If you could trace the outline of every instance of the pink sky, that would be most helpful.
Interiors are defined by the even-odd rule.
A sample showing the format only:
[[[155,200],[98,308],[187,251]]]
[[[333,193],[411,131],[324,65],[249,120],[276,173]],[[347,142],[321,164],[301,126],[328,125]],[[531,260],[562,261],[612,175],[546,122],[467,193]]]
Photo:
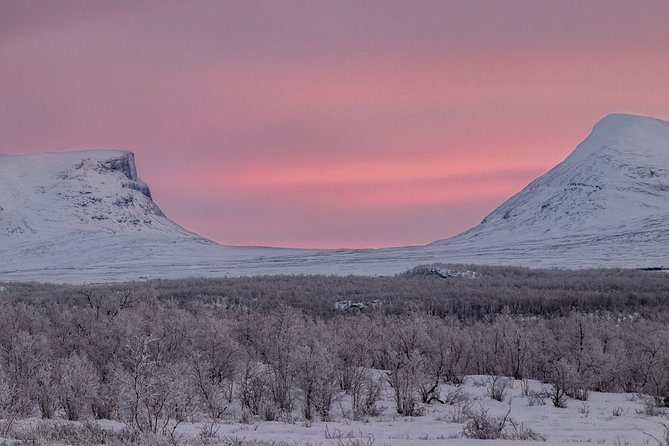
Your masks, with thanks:
[[[425,243],[451,236],[476,224],[499,204],[568,155],[602,116],[616,111],[669,118],[669,2],[613,0],[265,1],[4,0],[0,2],[0,153],[26,153],[102,147],[134,150],[140,175],[151,187],[155,199],[168,216],[188,228],[224,244],[314,247],[371,247]]]

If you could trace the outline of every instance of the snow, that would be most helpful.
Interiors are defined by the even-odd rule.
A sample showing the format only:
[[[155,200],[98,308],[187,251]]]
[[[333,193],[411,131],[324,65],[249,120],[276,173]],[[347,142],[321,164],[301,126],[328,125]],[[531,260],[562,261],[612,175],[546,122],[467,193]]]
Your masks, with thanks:
[[[543,444],[550,446],[572,444],[638,445],[656,443],[649,435],[663,439],[665,415],[651,416],[643,414],[643,403],[637,394],[591,393],[587,402],[568,400],[566,408],[555,408],[547,399],[545,405],[531,405],[523,394],[521,381],[512,381],[512,388],[503,402],[494,401],[486,395],[486,388],[481,385],[487,377],[471,376],[458,388],[470,397],[469,402],[453,405],[434,403],[428,406],[424,415],[415,417],[402,417],[397,414],[388,388],[378,406],[382,409],[381,414],[363,421],[351,421],[341,415],[351,402],[345,398],[336,403],[332,422],[313,421],[309,423],[301,421],[297,409],[294,421],[286,422],[252,420],[248,423],[239,423],[237,414],[217,425],[218,439],[231,438],[272,442],[282,441],[286,444],[318,444],[327,445],[350,444],[365,444],[401,446],[419,445],[456,445],[479,446],[495,444],[512,446]],[[462,404],[469,404],[475,412],[484,407],[492,416],[501,417],[511,410],[509,416],[518,423],[546,437],[546,443],[511,440],[478,440],[461,438],[464,422],[453,422],[453,413],[462,410]],[[177,432],[187,437],[196,437],[204,425],[200,423],[181,423]],[[105,429],[122,429],[124,425],[115,421],[101,420],[95,422]],[[15,422],[16,429],[25,429],[43,420],[33,418]],[[529,390],[540,391],[544,385],[537,381],[529,381]],[[442,393],[457,389],[451,385],[441,385]],[[54,420],[50,423],[68,423],[63,420]]]
[[[392,275],[421,264],[438,263],[487,264],[571,268],[608,267],[669,267],[669,122],[639,116],[612,114],[596,124],[591,135],[565,160],[493,211],[481,224],[457,236],[424,246],[361,250],[310,250],[222,246],[186,230],[167,218],[153,201],[148,188],[138,177],[132,152],[106,150],[28,155],[0,155],[0,281],[30,280],[77,283],[205,276],[228,276],[272,274]]]

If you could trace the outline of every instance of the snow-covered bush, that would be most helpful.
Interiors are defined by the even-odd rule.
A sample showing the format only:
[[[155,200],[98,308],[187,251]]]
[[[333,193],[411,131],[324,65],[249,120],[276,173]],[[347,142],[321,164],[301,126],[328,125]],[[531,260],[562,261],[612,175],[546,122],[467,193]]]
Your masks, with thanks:
[[[471,439],[491,440],[503,438],[504,433],[509,417],[511,410],[501,417],[495,417],[490,415],[488,409],[481,406],[478,411],[474,411],[470,412],[469,417],[463,428],[463,437]]]
[[[151,337],[137,337],[131,341],[127,347],[125,360],[126,370],[118,376],[121,383],[121,398],[124,403],[122,410],[122,418],[130,428],[142,433],[165,434],[173,431],[180,422],[184,421],[192,407],[192,391],[188,377],[188,366],[184,363],[170,363],[162,364],[160,355],[152,351],[158,339]]]
[[[509,378],[500,376],[493,375],[486,378],[485,382],[486,390],[486,395],[496,401],[503,402],[506,396],[508,388],[512,387],[512,382]]]
[[[306,420],[312,420],[314,409],[322,421],[329,421],[332,404],[338,391],[337,374],[333,367],[334,363],[334,355],[323,340],[319,340],[317,332],[311,332],[306,338],[304,343],[298,347],[294,366],[296,377],[296,386],[300,390],[302,402],[302,412]]]
[[[510,417],[511,410],[510,408],[504,416],[496,417],[490,415],[487,409],[481,406],[478,411],[471,411],[468,419],[464,425],[462,435],[466,438],[472,439],[491,440],[501,439],[510,440],[537,441],[546,441],[546,437],[523,425],[517,422]]]
[[[393,318],[388,323],[389,332],[385,342],[383,359],[387,373],[387,381],[391,388],[396,407],[397,413],[406,416],[415,416],[421,413],[422,409],[419,405],[419,384],[424,378],[424,357],[421,352],[423,332],[414,315],[405,319]]]
[[[378,415],[379,411],[377,407],[377,403],[381,395],[383,387],[383,382],[379,379],[373,377],[371,373],[364,369],[360,369],[360,373],[351,385],[352,409],[352,415],[354,420],[361,420]]]
[[[444,404],[455,405],[467,402],[471,399],[471,395],[465,392],[459,387],[454,389],[449,389],[445,392],[441,394],[441,399]]]

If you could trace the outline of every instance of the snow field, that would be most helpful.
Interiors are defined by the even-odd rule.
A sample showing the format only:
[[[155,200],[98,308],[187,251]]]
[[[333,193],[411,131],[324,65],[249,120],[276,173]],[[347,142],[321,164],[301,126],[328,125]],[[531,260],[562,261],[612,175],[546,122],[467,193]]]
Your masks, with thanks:
[[[501,403],[488,397],[487,376],[468,376],[462,386],[442,385],[439,392],[443,396],[457,391],[467,399],[453,404],[434,403],[426,406],[423,415],[412,417],[398,416],[388,388],[379,404],[380,415],[360,421],[353,421],[347,418],[350,401],[348,396],[341,396],[335,406],[333,420],[328,422],[318,421],[304,422],[296,410],[293,420],[267,422],[251,418],[243,423],[239,422],[239,408],[232,408],[227,417],[216,426],[214,437],[209,439],[209,444],[304,445],[398,446],[415,445],[464,445],[479,446],[495,444],[514,446],[534,444],[530,441],[497,439],[487,440],[463,438],[463,431],[467,411],[478,413],[485,409],[491,417],[503,417],[507,414],[519,426],[528,428],[544,437],[546,445],[594,444],[619,446],[654,445],[666,445],[664,424],[668,422],[666,414],[652,416],[645,414],[643,397],[636,394],[591,392],[587,401],[569,400],[566,408],[555,408],[547,398],[544,404],[532,404],[526,395],[525,386],[532,392],[540,392],[545,385],[537,381],[512,381],[507,394]],[[177,444],[193,444],[205,427],[205,421],[181,423],[176,432]],[[28,431],[41,423],[83,425],[83,423],[60,420],[45,421],[33,418],[17,421],[14,425],[15,431]],[[101,420],[94,423],[105,429],[119,431],[126,427],[120,422]],[[4,438],[5,444],[14,444],[12,439]]]

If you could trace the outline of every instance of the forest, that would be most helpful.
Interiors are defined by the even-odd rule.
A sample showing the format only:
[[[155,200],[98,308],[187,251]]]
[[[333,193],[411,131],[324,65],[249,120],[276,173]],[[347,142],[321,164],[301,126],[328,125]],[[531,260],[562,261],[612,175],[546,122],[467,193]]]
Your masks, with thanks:
[[[428,404],[445,404],[457,396],[440,392],[441,383],[459,385],[468,375],[488,375],[486,385],[492,399],[503,398],[509,380],[538,380],[545,384],[540,393],[527,392],[527,398],[564,408],[571,400],[586,401],[592,392],[635,392],[645,395],[649,412],[669,406],[669,282],[664,272],[625,270],[549,270],[461,265],[448,267],[448,271],[477,273],[442,277],[434,266],[420,267],[395,277],[275,276],[247,278],[161,280],[116,284],[62,285],[34,283],[2,283],[0,289],[0,437],[9,433],[15,420],[31,417],[73,420],[115,420],[125,425],[129,443],[150,434],[169,438],[182,421],[202,420],[203,436],[215,434],[217,424],[225,420],[330,420],[341,395],[348,395],[344,416],[356,421],[374,417],[382,390],[389,390],[398,416],[419,416]]]

